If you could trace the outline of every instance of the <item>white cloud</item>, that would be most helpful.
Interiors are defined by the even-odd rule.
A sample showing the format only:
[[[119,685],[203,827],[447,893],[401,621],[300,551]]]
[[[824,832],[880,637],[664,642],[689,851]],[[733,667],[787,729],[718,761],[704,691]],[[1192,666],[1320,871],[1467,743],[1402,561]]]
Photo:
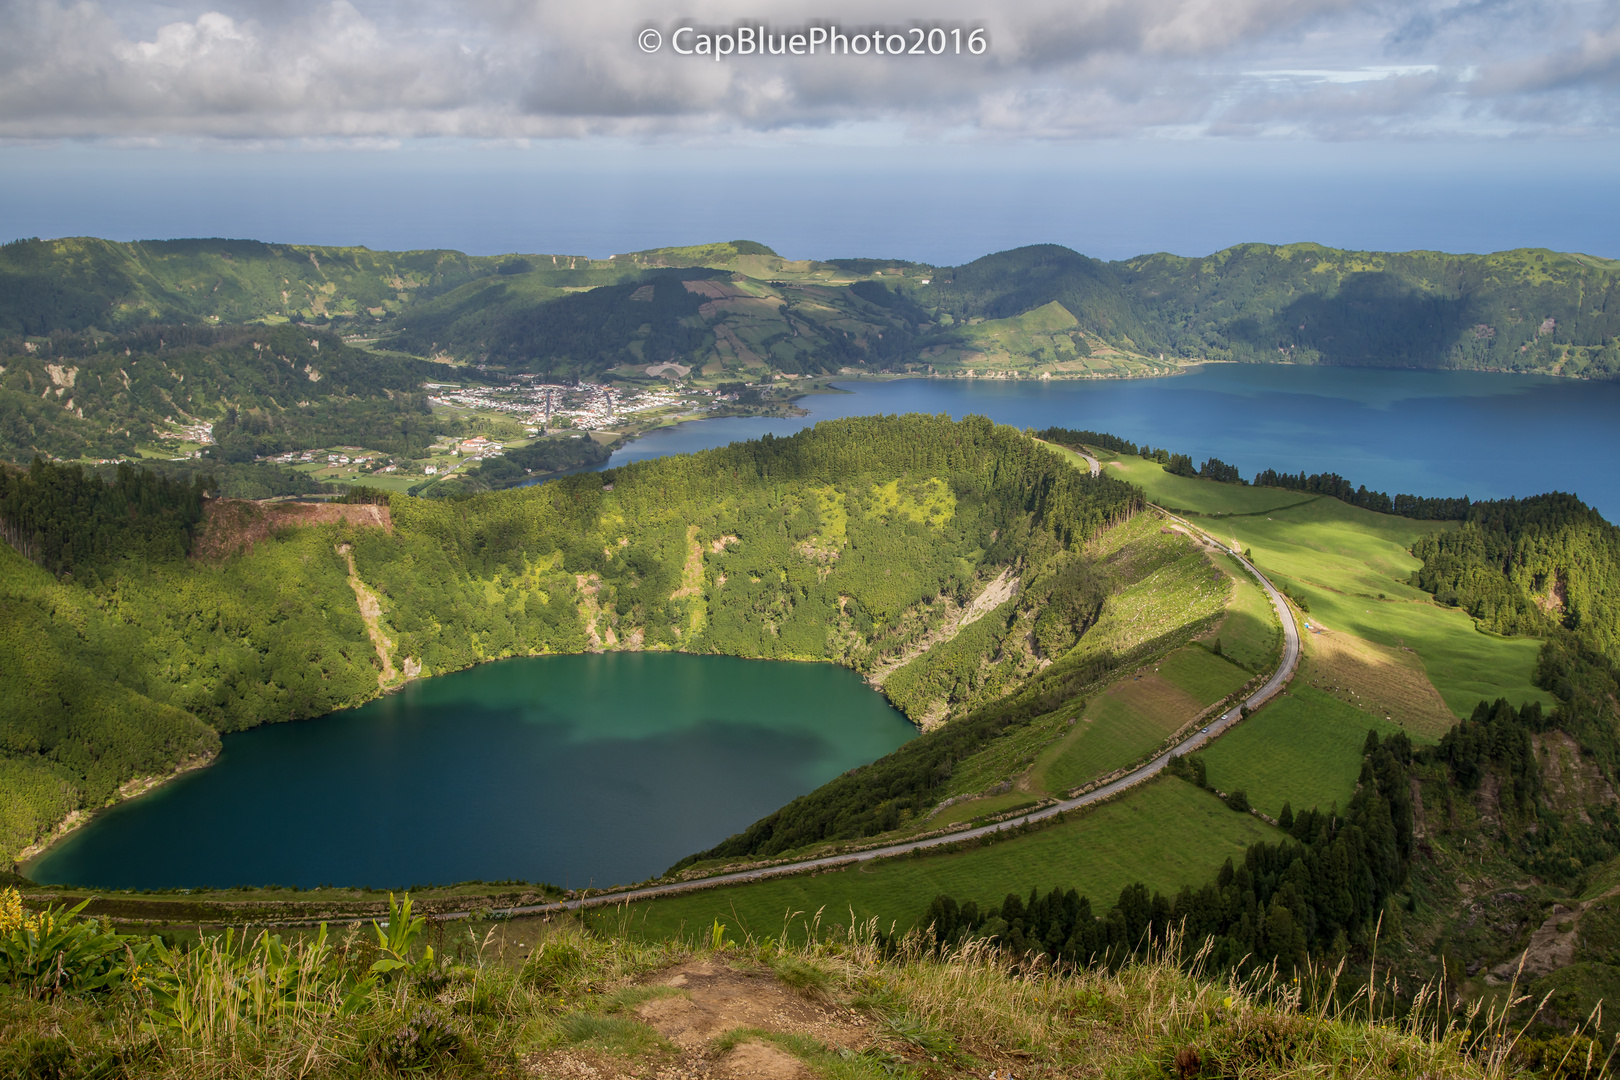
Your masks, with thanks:
[[[695,0],[678,21],[652,0],[411,0],[389,5],[358,0],[237,0],[186,9],[66,0],[0,0],[0,138],[389,140],[441,136],[505,139],[601,134],[691,137],[879,123],[922,136],[1067,139],[1163,132],[1353,138],[1388,134],[1610,132],[1620,120],[1620,15],[1613,0],[1543,4],[1532,0],[1425,0],[1395,8],[1381,0],[1033,0],[1017,5],[941,0],[925,5],[884,0],[840,10],[788,3]],[[938,25],[986,28],[992,46],[983,56],[733,57],[723,62],[640,51],[634,37],[643,27],[730,27],[740,17],[778,29],[831,21],[845,27],[911,27],[920,8]]]

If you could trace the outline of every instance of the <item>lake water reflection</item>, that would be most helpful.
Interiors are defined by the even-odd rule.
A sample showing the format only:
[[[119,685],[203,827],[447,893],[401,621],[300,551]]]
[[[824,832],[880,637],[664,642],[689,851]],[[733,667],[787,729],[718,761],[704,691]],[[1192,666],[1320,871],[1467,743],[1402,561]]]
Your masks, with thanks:
[[[848,669],[828,665],[675,654],[617,653],[506,660],[427,680],[351,711],[226,736],[220,760],[102,816],[33,864],[31,878],[105,888],[224,887],[240,884],[404,886],[478,879],[542,880],[573,887],[629,882],[657,874],[683,856],[707,847],[838,774],[892,751],[915,734],[915,728]]]

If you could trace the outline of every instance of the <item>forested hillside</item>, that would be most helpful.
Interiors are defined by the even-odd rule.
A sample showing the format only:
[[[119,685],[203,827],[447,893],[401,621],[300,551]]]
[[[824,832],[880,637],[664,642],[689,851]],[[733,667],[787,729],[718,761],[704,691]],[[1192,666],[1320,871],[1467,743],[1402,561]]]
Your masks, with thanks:
[[[865,671],[907,648],[1006,568],[1042,568],[1140,508],[1140,492],[1116,480],[1079,473],[1019,432],[984,421],[911,416],[826,422],[810,431],[455,501],[394,497],[387,529],[346,523],[250,530],[261,508],[196,517],[196,491],[128,470],[115,487],[48,464],[7,478],[0,506],[33,562],[0,544],[0,600],[9,612],[0,641],[0,783],[5,784],[3,850],[15,853],[72,808],[100,805],[122,783],[207,751],[213,733],[330,712],[375,695],[384,666],[357,605],[342,544],[350,547],[360,586],[376,593],[391,668],[433,675],[502,656],[608,648],[669,648],[747,656],[834,660]],[[186,557],[187,549],[240,552],[221,559]],[[244,553],[237,535],[262,537]]]
[[[40,337],[65,330],[104,335],[155,324],[306,323],[378,336],[404,351],[562,377],[600,376],[617,367],[669,362],[731,372],[835,373],[844,368],[957,374],[970,368],[1064,377],[1155,373],[1163,363],[1200,359],[1540,372],[1594,378],[1620,376],[1620,265],[1608,260],[1529,248],[1487,255],[1352,252],[1311,244],[1238,246],[1197,259],[1156,253],[1109,264],[1048,243],[997,253],[951,269],[876,258],[794,262],[747,240],[602,258],[551,255],[475,257],[444,251],[397,253],[217,240],[114,243],[75,239],[18,242],[0,247],[0,335]]]
[[[1533,371],[1606,378],[1620,374],[1620,263],[1529,248],[1487,255],[1349,252],[1307,243],[1287,246],[1241,245],[1198,260],[1157,254],[1118,263],[1121,281],[1140,306],[1155,338],[1182,355],[1260,362],[1271,360],[1361,366]]]
[[[368,249],[268,244],[251,240],[195,239],[121,243],[93,238],[70,238],[55,240],[19,240],[0,246],[0,334],[42,336],[61,331],[117,331],[150,324],[276,322],[380,317],[477,277],[495,274],[511,258],[469,256],[454,251],[374,252]]]
[[[37,454],[64,459],[121,457],[191,424],[212,424],[220,461],[251,462],[255,456],[351,442],[394,454],[410,454],[452,428],[431,415],[421,383],[451,369],[407,357],[385,356],[350,347],[330,332],[297,327],[222,327],[161,325],[117,335],[57,334],[41,345],[0,337],[0,453],[22,463]]]
[[[1424,561],[1415,582],[1442,602],[1465,608],[1484,628],[1496,633],[1545,636],[1561,628],[1572,631],[1614,662],[1620,662],[1620,531],[1574,496],[1557,493],[1527,498],[1474,503],[1461,530],[1423,536],[1413,553]]]
[[[1620,376],[1620,263],[1530,248],[1487,255],[1351,252],[1310,244],[1275,246],[1248,243],[1197,259],[1157,253],[1106,265],[1052,244],[1016,249],[941,272],[935,285],[917,291],[919,302],[961,315],[1004,317],[1057,301],[1103,339],[1144,351],[1185,358],[1371,366],[1531,371],[1599,378]]]

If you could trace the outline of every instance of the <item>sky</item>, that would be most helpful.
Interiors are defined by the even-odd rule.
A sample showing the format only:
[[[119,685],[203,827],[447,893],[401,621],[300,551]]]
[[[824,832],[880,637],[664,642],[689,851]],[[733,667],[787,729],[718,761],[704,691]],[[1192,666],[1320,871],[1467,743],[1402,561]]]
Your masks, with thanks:
[[[880,255],[950,263],[1026,242],[1059,242],[1108,259],[1159,250],[1201,255],[1233,243],[1311,240],[1354,248],[1476,251],[1535,245],[1620,258],[1620,213],[1611,194],[1620,166],[1620,0],[1052,0],[838,4],[541,0],[248,0],[194,4],[55,0],[0,0],[0,238],[90,234],[119,239],[222,235],[307,243],[607,254],[671,244],[750,237],[794,256]]]

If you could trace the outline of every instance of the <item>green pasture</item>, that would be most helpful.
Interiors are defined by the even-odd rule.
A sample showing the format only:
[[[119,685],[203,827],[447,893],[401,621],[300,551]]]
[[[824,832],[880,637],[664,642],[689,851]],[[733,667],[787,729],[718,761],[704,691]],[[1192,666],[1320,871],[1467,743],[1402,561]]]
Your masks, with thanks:
[[[1250,673],[1204,649],[1195,646],[1181,649],[1167,656],[1155,666],[1159,676],[1185,691],[1205,707],[1236,691],[1251,677]]]
[[[1530,638],[1505,639],[1479,632],[1465,612],[1440,606],[1409,580],[1421,563],[1409,553],[1413,543],[1426,532],[1457,527],[1454,522],[1419,521],[1360,509],[1331,498],[1272,488],[1257,488],[1170,475],[1161,465],[1130,455],[1107,455],[1109,472],[1142,486],[1155,503],[1186,512],[1190,520],[1223,542],[1251,553],[1255,564],[1278,584],[1306,597],[1311,616],[1327,627],[1418,654],[1427,675],[1453,712],[1466,716],[1480,699],[1537,700],[1550,707],[1554,700],[1531,681],[1541,642]],[[1221,630],[1223,650],[1247,665],[1267,636],[1257,622],[1266,601],[1256,586],[1248,597],[1240,579],[1239,596]]]
[[[922,823],[915,831],[931,831],[947,825],[1001,813],[1008,810],[1034,805],[1038,800],[1037,796],[1028,791],[1014,790],[1005,793],[966,800],[952,805]]]
[[[1171,652],[1145,673],[1149,678],[1140,682],[1130,676],[1093,699],[1070,731],[1041,753],[1031,774],[1031,787],[1054,793],[1065,792],[1137,761],[1194,718],[1200,709],[1223,698],[1249,679],[1248,673],[1194,645]]]
[[[1286,801],[1296,810],[1347,806],[1360,771],[1362,751],[1368,730],[1376,730],[1381,738],[1402,730],[1398,725],[1341,702],[1317,690],[1297,685],[1250,716],[1202,752],[1208,783],[1223,791],[1245,790],[1252,805],[1275,818]]]
[[[1312,499],[1311,495],[1280,489],[1228,484],[1174,475],[1156,462],[1131,455],[1118,455],[1110,457],[1109,474],[1143,487],[1150,501],[1173,511],[1190,514],[1217,515],[1264,513]]]
[[[625,924],[650,938],[706,933],[716,919],[757,936],[781,936],[788,913],[823,914],[824,925],[876,918],[883,927],[909,928],[936,895],[944,893],[985,904],[999,902],[1008,892],[1028,893],[1031,888],[1074,887],[1106,910],[1124,886],[1138,881],[1165,893],[1207,880],[1228,855],[1238,859],[1253,842],[1280,840],[1280,832],[1251,815],[1232,812],[1213,796],[1175,778],[1162,777],[1125,796],[1068,821],[1022,836],[965,851],[885,860],[830,872],[714,889],[635,904],[592,916],[607,925]]]
[[[1118,697],[1101,694],[1086,711],[1087,718],[1076,722],[1072,731],[1050,747],[1037,762],[1031,776],[1032,785],[1053,793],[1065,792],[1134,762],[1159,745],[1190,718],[1148,714]]]
[[[1256,674],[1270,668],[1279,657],[1281,646],[1280,629],[1275,611],[1261,587],[1236,560],[1225,554],[1217,556],[1217,562],[1232,576],[1235,591],[1228,605],[1226,614],[1214,633],[1221,643],[1223,657]]]
[[[1054,443],[1046,442],[1042,440],[1035,440],[1068,462],[1076,468],[1089,474],[1090,465],[1082,455],[1072,450]]]
[[[1277,584],[1303,596],[1310,607],[1309,617],[1327,627],[1386,645],[1409,648],[1419,656],[1430,679],[1455,714],[1466,716],[1480,699],[1538,700],[1550,706],[1553,699],[1531,683],[1541,642],[1530,638],[1505,639],[1477,631],[1466,612],[1440,606],[1408,580],[1421,563],[1408,552],[1419,535],[1455,524],[1416,521],[1362,510],[1323,496],[1305,504],[1267,514],[1238,517],[1193,519],[1218,539],[1251,551],[1254,563]]]

